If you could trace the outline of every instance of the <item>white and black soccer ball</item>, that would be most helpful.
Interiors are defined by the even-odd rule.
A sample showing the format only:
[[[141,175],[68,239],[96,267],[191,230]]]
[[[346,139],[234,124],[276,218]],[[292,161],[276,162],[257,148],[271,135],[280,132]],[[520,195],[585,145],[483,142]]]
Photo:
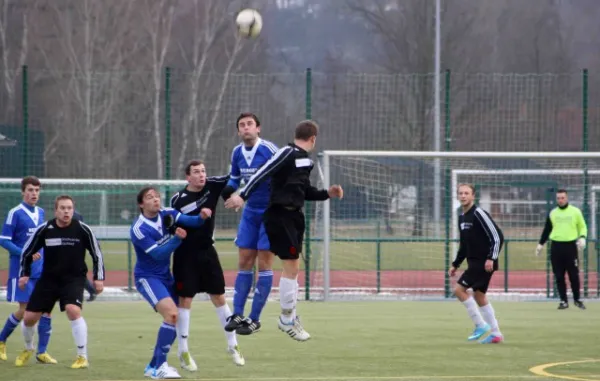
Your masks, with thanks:
[[[256,38],[260,33],[262,29],[263,24],[262,17],[259,12],[253,9],[246,8],[242,10],[237,14],[236,18],[236,22],[239,34],[244,37],[249,38]]]

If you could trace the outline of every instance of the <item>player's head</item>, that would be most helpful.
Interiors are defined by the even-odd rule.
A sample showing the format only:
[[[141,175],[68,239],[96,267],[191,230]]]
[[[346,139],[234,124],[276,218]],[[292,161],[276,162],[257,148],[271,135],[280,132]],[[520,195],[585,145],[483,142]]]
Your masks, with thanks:
[[[475,188],[473,184],[467,183],[462,183],[458,185],[457,193],[459,201],[463,207],[470,207],[474,203],[475,197]]]
[[[22,198],[25,203],[31,206],[36,205],[39,199],[39,195],[41,186],[41,182],[37,177],[33,176],[26,176],[21,180],[21,184]]]
[[[73,216],[75,204],[71,196],[67,195],[58,195],[55,200],[55,216],[57,220],[61,222],[62,225],[68,225],[71,223]]]
[[[246,143],[252,144],[257,140],[260,134],[261,129],[261,125],[258,118],[255,114],[246,112],[240,114],[237,119],[236,125],[238,132],[238,136]]]
[[[206,171],[205,166],[203,162],[199,160],[192,160],[187,164],[185,169],[186,179],[189,185],[197,190],[202,189],[206,183]]]
[[[567,205],[568,203],[568,193],[566,189],[558,189],[556,193],[556,198],[557,204],[561,207],[563,207]]]
[[[312,151],[315,147],[317,135],[318,135],[319,127],[317,123],[311,120],[304,120],[297,124],[295,131],[295,138],[296,144],[300,146],[307,151]]]
[[[139,207],[142,214],[149,216],[155,216],[160,210],[161,206],[161,202],[160,193],[153,187],[145,187],[138,192],[137,198],[137,202]]]

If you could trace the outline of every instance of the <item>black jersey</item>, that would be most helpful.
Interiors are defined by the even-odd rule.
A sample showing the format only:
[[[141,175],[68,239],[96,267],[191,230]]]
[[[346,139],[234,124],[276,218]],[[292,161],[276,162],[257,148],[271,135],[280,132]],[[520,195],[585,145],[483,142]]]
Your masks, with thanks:
[[[104,271],[103,256],[98,242],[90,227],[74,218],[68,227],[58,227],[56,219],[52,219],[39,226],[35,232],[26,243],[23,248],[21,264],[21,276],[30,276],[33,255],[43,249],[43,264],[41,277],[64,278],[86,276],[88,270],[85,260],[85,253],[87,249],[92,257],[94,280],[104,280]]]
[[[474,204],[468,211],[463,213],[459,216],[460,246],[455,260],[452,266],[458,268],[465,258],[470,262],[484,262],[489,259],[494,261],[496,267],[499,256],[504,240],[503,232],[497,225],[489,214],[484,210]]]
[[[318,189],[311,185],[310,180],[310,174],[314,166],[312,161],[309,157],[308,152],[294,144],[290,143],[276,152],[273,157],[262,166],[248,181],[245,188],[240,192],[240,196],[246,201],[252,192],[256,189],[258,184],[267,178],[271,178],[270,186],[271,190],[269,206],[281,206],[289,208],[301,209],[304,206],[305,200],[322,201],[329,199],[328,191]]]
[[[185,188],[175,193],[171,199],[171,207],[183,214],[193,216],[199,215],[202,209],[207,208],[211,210],[212,214],[210,218],[199,228],[194,228],[184,227],[188,234],[180,246],[176,249],[175,254],[183,252],[194,251],[211,247],[214,243],[213,239],[215,224],[216,209],[221,193],[227,184],[230,176],[208,177],[204,186],[200,192],[192,192]]]

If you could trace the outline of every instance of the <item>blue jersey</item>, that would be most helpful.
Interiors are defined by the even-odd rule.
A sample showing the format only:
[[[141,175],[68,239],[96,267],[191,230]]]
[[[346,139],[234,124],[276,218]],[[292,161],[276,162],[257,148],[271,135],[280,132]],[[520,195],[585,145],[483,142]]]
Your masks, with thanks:
[[[158,258],[151,255],[152,251],[168,244],[172,236],[163,226],[163,219],[165,215],[171,215],[177,222],[182,214],[171,208],[160,209],[158,216],[153,219],[147,218],[141,214],[138,218],[132,225],[130,231],[130,235],[137,259],[134,271],[134,277],[151,277],[165,279],[172,279],[172,275],[170,269],[170,255],[164,257]]]
[[[271,158],[278,149],[272,142],[258,138],[253,147],[246,147],[243,143],[237,146],[233,149],[231,163],[231,169],[229,185],[236,189],[240,187],[242,181],[247,182],[253,174]],[[267,179],[258,185],[258,187],[251,195],[247,201],[246,206],[252,209],[261,210],[266,209],[269,203],[270,191],[270,179]]]
[[[21,251],[27,241],[44,221],[45,215],[43,209],[37,206],[33,207],[23,202],[10,210],[7,216],[0,235],[0,240],[6,242],[0,242],[1,245],[9,250],[9,278],[18,278],[20,269]],[[32,262],[31,278],[39,278],[41,274],[43,259]]]

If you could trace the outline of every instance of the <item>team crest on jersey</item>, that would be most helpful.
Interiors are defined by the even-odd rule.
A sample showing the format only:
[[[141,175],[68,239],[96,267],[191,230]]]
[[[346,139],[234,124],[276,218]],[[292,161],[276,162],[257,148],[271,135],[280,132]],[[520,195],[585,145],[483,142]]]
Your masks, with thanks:
[[[466,222],[464,222],[460,224],[460,229],[463,230],[468,230],[472,227],[472,223]]]

